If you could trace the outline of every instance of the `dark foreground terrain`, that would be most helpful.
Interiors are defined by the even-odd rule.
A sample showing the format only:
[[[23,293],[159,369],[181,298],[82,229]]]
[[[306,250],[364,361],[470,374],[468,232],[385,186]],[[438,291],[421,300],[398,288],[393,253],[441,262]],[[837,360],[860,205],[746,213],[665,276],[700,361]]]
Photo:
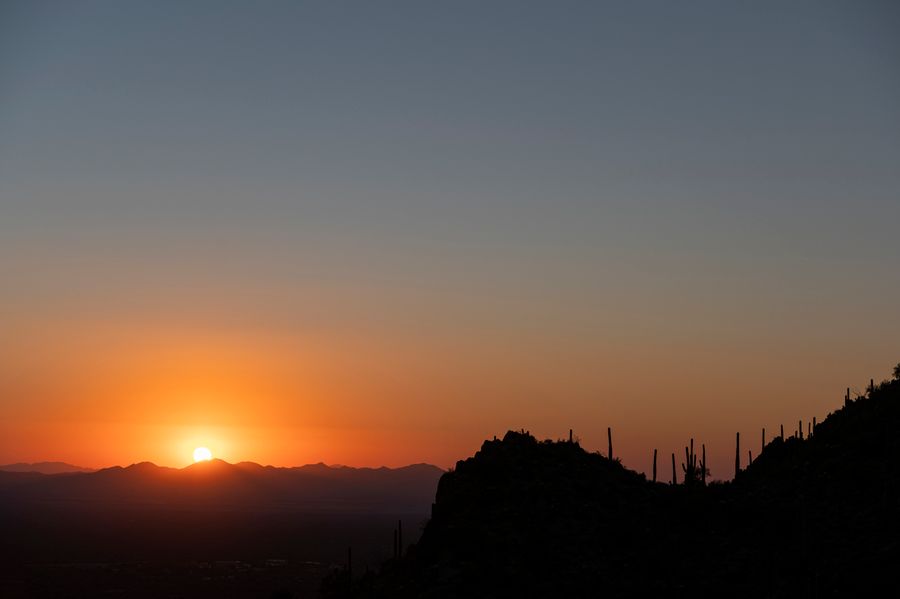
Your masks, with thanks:
[[[331,468],[321,465],[287,469],[211,461],[179,470],[144,464],[83,474],[0,473],[0,597],[224,597],[317,596],[323,576],[346,563],[348,545],[353,547],[355,563],[361,572],[380,564],[393,553],[393,531],[402,519],[407,540],[415,542],[429,511],[441,470],[424,464],[398,469]]]
[[[486,441],[479,452],[442,477],[431,519],[418,543],[401,559],[389,560],[377,575],[357,576],[350,584],[345,573],[335,572],[328,581],[327,592],[333,596],[386,597],[843,597],[895,596],[897,584],[895,569],[900,562],[898,480],[900,452],[900,379],[884,382],[833,413],[809,435],[772,440],[759,457],[730,483],[705,484],[700,464],[682,456],[678,485],[652,482],[607,457],[584,451],[576,442],[540,442],[524,432],[509,432],[502,440]]]

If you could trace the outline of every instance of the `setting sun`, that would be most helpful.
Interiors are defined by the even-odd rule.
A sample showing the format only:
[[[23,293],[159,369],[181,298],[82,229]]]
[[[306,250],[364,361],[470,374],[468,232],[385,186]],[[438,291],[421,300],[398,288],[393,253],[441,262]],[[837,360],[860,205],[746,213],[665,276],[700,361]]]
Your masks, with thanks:
[[[204,447],[199,447],[194,450],[193,455],[194,462],[208,461],[212,459],[212,453],[208,448]]]

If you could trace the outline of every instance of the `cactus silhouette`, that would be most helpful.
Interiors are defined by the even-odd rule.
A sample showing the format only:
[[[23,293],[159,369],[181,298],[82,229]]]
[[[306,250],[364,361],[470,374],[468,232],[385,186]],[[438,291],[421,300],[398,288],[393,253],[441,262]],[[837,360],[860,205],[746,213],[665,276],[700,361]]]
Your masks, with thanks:
[[[608,427],[608,459],[613,460],[613,449],[612,442],[611,429],[612,428]]]
[[[676,485],[677,483],[676,472],[675,454],[673,453],[671,454],[672,476],[672,485]]]
[[[707,473],[705,451],[705,445],[703,445],[703,456],[698,466],[697,459],[698,456],[694,453],[694,439],[690,439],[690,446],[685,446],[685,461],[682,465],[682,469],[684,473],[684,485],[691,485],[698,484],[705,485]]]

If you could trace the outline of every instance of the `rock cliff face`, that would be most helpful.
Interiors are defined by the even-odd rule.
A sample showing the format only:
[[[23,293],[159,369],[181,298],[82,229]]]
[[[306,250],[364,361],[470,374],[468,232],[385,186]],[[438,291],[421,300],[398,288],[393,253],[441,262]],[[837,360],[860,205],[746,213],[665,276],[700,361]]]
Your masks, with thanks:
[[[379,574],[356,579],[351,587],[337,575],[327,587],[333,594],[358,596],[493,597],[562,597],[717,596],[792,597],[867,596],[881,585],[894,586],[893,568],[900,558],[898,539],[898,460],[900,456],[900,380],[877,385],[867,396],[848,403],[817,426],[812,437],[776,439],[732,483],[656,484],[604,457],[584,451],[577,443],[540,441],[523,432],[508,432],[502,440],[486,441],[480,451],[441,477],[432,516],[420,540],[404,557],[387,562]]]

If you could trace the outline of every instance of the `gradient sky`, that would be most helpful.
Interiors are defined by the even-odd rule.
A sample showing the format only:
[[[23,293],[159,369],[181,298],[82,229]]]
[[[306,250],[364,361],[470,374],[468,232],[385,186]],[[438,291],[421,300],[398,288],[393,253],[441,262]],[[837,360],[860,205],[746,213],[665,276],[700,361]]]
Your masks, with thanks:
[[[394,466],[423,460],[447,467],[509,428],[526,428],[543,437],[564,437],[572,426],[588,448],[605,450],[607,425],[627,466],[645,471],[655,446],[665,457],[692,437],[707,444],[716,479],[732,474],[734,432],[741,430],[757,454],[759,430],[823,416],[840,405],[844,390],[886,377],[900,356],[900,10],[893,2],[313,2],[86,2],[3,2],[0,17],[0,462],[61,460],[92,467],[141,461],[183,466],[196,445],[208,445],[218,457],[284,465],[318,462]]]

